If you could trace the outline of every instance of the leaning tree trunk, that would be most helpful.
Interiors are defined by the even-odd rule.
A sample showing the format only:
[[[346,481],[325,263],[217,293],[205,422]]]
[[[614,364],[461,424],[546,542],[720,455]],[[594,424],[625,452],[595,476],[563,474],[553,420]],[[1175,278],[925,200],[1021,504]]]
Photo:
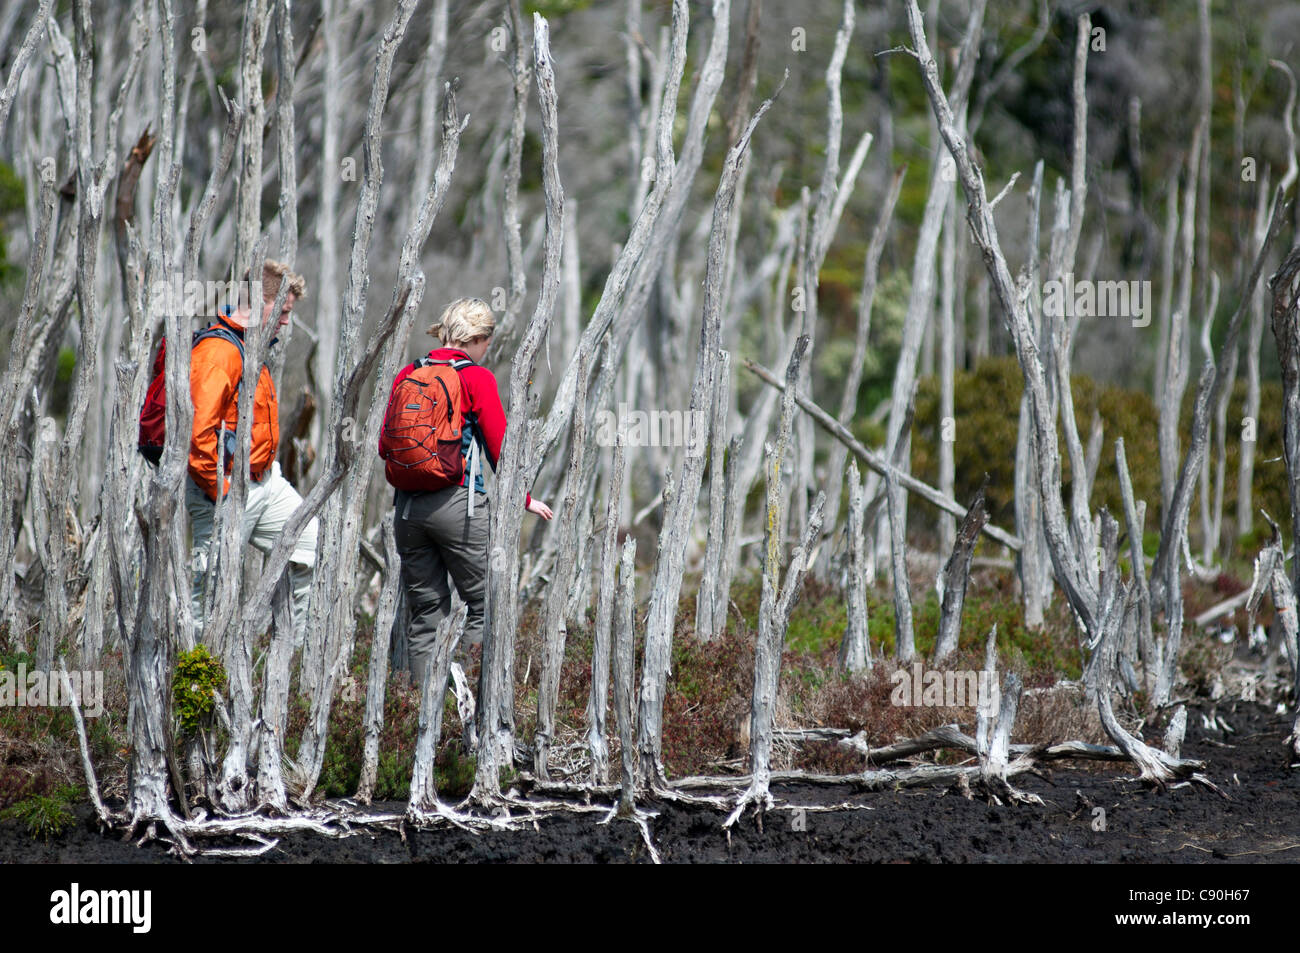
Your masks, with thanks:
[[[952,552],[940,575],[941,585],[941,612],[938,631],[931,660],[937,664],[957,650],[961,623],[961,617],[972,557],[981,526],[987,519],[984,496],[988,480],[987,475],[957,533]]]
[[[520,477],[530,471],[540,429],[531,420],[534,399],[530,395],[535,359],[554,314],[559,282],[564,223],[564,194],[559,180],[556,99],[547,20],[534,13],[534,59],[542,124],[543,182],[546,210],[545,263],[538,300],[512,363],[509,415],[515,424],[506,429],[497,475],[497,499],[491,517],[488,583],[488,624],[485,629],[479,699],[479,751],[472,800],[492,804],[500,797],[498,767],[509,767],[513,759],[513,686],[507,678],[518,623],[519,535],[523,512],[525,487]]]
[[[703,458],[686,454],[673,500],[665,499],[665,514],[660,557],[657,562],[646,626],[645,655],[640,697],[638,746],[644,780],[654,788],[664,784],[661,750],[662,712],[670,663],[672,636],[682,578],[684,556],[702,479]],[[724,260],[737,177],[755,127],[773,101],[769,98],[757,109],[740,138],[727,155],[714,204],[714,217],[709,242],[700,343],[689,410],[690,414],[704,413],[714,392],[713,380],[719,358],[719,332],[723,303],[721,299]]]

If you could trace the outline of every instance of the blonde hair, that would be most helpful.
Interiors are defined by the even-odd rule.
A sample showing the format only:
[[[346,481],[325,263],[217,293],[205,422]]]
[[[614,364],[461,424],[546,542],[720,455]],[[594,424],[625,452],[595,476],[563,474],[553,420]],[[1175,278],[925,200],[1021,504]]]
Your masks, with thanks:
[[[287,264],[281,261],[273,259],[266,259],[264,263],[262,283],[264,299],[269,302],[273,302],[278,294],[282,280],[287,280],[289,284],[289,291],[300,300],[304,298],[307,290],[305,279],[302,275],[292,272]]]
[[[484,337],[490,337],[494,331],[495,319],[492,311],[485,301],[479,298],[465,297],[454,301],[445,308],[437,322],[430,327],[428,333],[438,338],[446,346],[468,343]]]
[[[291,271],[287,263],[279,260],[267,258],[264,262],[262,277],[262,291],[264,302],[269,304],[274,301],[280,290],[282,280],[288,280],[289,290],[299,301],[307,295],[306,279],[301,275]],[[246,293],[241,289],[241,302],[245,302],[251,291]],[[244,272],[244,282],[249,282],[251,269]]]

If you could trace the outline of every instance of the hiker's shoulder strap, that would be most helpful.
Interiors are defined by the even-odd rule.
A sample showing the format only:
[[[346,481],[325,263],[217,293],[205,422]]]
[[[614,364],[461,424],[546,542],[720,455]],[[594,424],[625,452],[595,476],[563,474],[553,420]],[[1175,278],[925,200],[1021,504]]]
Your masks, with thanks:
[[[423,359],[424,366],[439,365],[449,366],[458,371],[470,366],[477,366],[473,361],[467,358],[454,358],[435,359],[427,357]]]
[[[243,340],[227,328],[218,325],[199,330],[194,333],[192,341],[192,349],[203,340],[210,338],[219,338],[232,344],[237,348],[242,363],[245,353]]]

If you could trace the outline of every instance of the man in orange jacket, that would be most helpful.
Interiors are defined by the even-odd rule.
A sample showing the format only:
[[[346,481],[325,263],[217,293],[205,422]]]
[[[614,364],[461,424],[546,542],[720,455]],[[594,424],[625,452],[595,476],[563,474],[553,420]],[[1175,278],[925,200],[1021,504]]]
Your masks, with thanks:
[[[201,632],[216,500],[230,490],[229,474],[234,453],[239,389],[243,371],[243,349],[230,339],[230,334],[241,341],[253,315],[245,303],[236,310],[228,308],[211,327],[224,329],[229,335],[206,337],[193,348],[191,359],[191,391],[195,412],[190,446],[186,502],[192,525],[191,569],[193,576],[192,604],[196,625]],[[277,397],[270,373],[265,364],[260,370],[254,401],[248,489],[243,520],[243,539],[267,554],[302,498],[282,475],[277,458],[279,434]],[[317,520],[313,519],[301,535],[290,561],[295,643],[301,647],[305,630],[312,569],[315,562]],[[293,305],[306,294],[305,281],[282,262],[266,260],[262,280],[262,321],[268,321],[283,280],[290,284],[277,326],[282,329],[288,322]]]

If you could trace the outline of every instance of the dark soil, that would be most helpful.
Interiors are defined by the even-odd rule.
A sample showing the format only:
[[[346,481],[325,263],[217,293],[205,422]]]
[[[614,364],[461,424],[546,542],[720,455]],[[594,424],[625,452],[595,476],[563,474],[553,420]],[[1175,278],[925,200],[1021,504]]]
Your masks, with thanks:
[[[868,794],[843,786],[784,785],[773,790],[780,801],[792,805],[826,805],[847,802],[867,809],[806,813],[801,825],[790,811],[775,811],[760,821],[748,812],[728,834],[721,829],[722,815],[708,808],[666,804],[644,805],[659,812],[650,829],[663,862],[864,862],[905,863],[1024,862],[1117,863],[1286,862],[1300,859],[1300,773],[1286,766],[1282,745],[1291,720],[1254,703],[1221,704],[1216,713],[1235,731],[1205,729],[1201,716],[1217,711],[1205,703],[1190,710],[1184,755],[1208,762],[1208,774],[1231,799],[1194,784],[1157,793],[1134,781],[1129,770],[1057,770],[1046,779],[1022,775],[1016,785],[1043,798],[1045,806],[1001,805],[937,790]],[[591,813],[555,816],[540,822],[536,831],[479,834],[450,830],[366,833],[339,840],[307,834],[286,836],[257,863],[558,862],[650,862],[636,825],[618,821],[603,826]],[[88,808],[82,807],[77,826],[49,844],[34,840],[13,821],[0,822],[0,862],[71,863],[175,862],[162,845],[137,846],[97,832]],[[1095,830],[1097,807],[1104,811],[1104,830]],[[380,806],[400,812],[402,804]]]

